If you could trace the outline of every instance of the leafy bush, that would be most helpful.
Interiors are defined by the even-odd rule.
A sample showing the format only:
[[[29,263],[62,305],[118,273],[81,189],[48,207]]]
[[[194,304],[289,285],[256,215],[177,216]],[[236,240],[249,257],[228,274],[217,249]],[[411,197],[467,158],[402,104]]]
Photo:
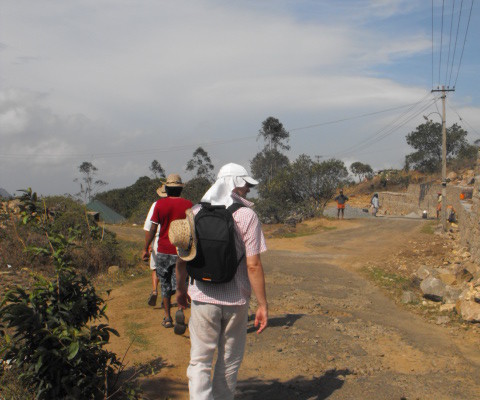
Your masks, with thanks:
[[[47,255],[37,254],[34,260],[30,252],[25,251],[27,247],[40,247],[48,245],[48,240],[43,228],[47,229],[50,235],[72,236],[70,232],[75,232],[76,246],[68,249],[68,257],[78,269],[91,273],[97,273],[103,271],[109,266],[115,264],[123,264],[123,257],[115,235],[111,232],[100,227],[87,212],[85,206],[70,197],[58,196],[47,197],[40,200],[31,192],[26,191],[16,211],[5,205],[0,214],[0,263],[12,265],[15,269],[26,267],[38,272],[52,270],[51,260]],[[28,223],[32,218],[41,224],[34,224]],[[18,217],[22,212],[22,219]]]
[[[118,335],[116,331],[105,324],[95,324],[96,320],[104,319],[106,307],[104,300],[98,296],[91,282],[84,276],[78,274],[72,266],[71,249],[75,247],[78,240],[77,231],[69,229],[68,236],[53,232],[44,217],[36,211],[37,196],[29,189],[22,195],[21,212],[22,223],[31,225],[33,230],[43,231],[47,241],[43,246],[27,246],[27,251],[35,255],[41,255],[50,257],[55,267],[55,278],[51,281],[39,275],[35,276],[32,291],[17,287],[8,291],[0,304],[0,333],[2,338],[0,348],[0,358],[8,361],[12,368],[19,373],[18,378],[34,391],[37,399],[89,399],[106,398],[109,390],[115,381],[115,377],[122,367],[115,354],[102,348],[108,343],[111,334]]]

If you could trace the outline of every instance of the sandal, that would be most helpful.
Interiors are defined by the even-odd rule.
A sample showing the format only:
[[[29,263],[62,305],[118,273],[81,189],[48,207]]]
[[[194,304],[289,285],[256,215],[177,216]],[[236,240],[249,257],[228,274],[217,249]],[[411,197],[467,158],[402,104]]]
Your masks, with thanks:
[[[148,305],[150,306],[154,306],[156,305],[157,297],[157,293],[156,291],[152,291],[149,297],[148,301]]]
[[[172,328],[173,326],[173,322],[171,318],[169,318],[165,317],[162,322],[162,326],[164,326],[166,328]]]
[[[174,333],[178,335],[183,335],[181,334],[185,333],[187,327],[185,323],[185,316],[182,309],[180,309],[176,312],[175,316],[175,320]]]

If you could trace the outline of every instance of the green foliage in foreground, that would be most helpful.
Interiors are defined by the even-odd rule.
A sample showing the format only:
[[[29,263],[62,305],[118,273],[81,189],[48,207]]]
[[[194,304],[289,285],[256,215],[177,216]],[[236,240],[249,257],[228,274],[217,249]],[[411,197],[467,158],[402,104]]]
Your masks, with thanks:
[[[43,232],[48,239],[46,246],[28,247],[26,250],[36,255],[48,255],[52,260],[55,267],[55,277],[52,281],[40,276],[35,277],[33,287],[30,291],[18,287],[7,292],[0,304],[0,332],[1,336],[0,357],[4,362],[8,360],[9,367],[18,373],[18,379],[33,391],[37,399],[95,399],[106,398],[109,390],[114,384],[121,365],[115,354],[102,348],[109,342],[110,334],[119,335],[116,331],[104,323],[94,324],[105,317],[106,306],[104,300],[98,296],[91,282],[84,276],[77,274],[68,255],[78,239],[73,229],[68,236],[52,232],[49,227],[35,209],[36,195],[28,188],[22,197],[22,221]]]

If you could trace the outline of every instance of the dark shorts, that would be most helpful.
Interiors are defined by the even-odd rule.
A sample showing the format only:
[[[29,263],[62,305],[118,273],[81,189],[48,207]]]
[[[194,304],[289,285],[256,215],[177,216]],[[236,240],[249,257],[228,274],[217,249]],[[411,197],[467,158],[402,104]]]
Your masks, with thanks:
[[[177,255],[173,255],[167,254],[157,253],[156,258],[156,274],[159,279],[161,287],[161,293],[162,297],[169,297],[175,294],[176,288],[176,281],[175,266],[177,258]]]

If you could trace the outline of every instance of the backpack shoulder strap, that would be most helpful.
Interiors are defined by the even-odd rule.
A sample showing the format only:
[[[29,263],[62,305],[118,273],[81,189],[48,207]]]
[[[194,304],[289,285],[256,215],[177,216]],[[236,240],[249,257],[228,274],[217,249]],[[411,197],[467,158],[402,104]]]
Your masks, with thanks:
[[[232,214],[239,209],[246,206],[242,205],[244,204],[238,203],[234,203],[228,207],[227,210],[229,210],[231,213]]]

